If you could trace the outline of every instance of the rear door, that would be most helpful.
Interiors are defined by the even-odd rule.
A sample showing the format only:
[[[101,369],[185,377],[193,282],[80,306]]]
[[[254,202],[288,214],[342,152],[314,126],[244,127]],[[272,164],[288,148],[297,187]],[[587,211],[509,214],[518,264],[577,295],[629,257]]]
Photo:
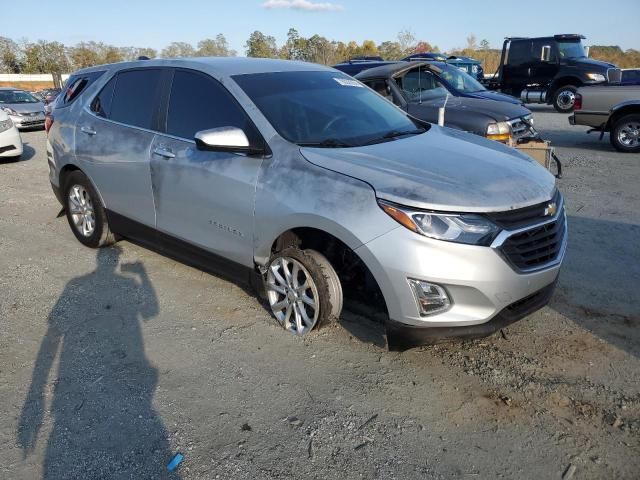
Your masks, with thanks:
[[[262,158],[237,153],[206,151],[197,149],[194,138],[196,132],[213,128],[231,126],[243,129],[250,140],[259,134],[241,107],[224,86],[206,74],[189,69],[174,69],[166,111],[165,134],[158,134],[151,147],[151,169],[158,231],[248,267],[253,267],[253,219],[256,184]],[[214,267],[225,268],[224,261]]]
[[[98,189],[108,210],[151,227],[155,226],[155,213],[150,175],[150,151],[157,127],[162,75],[163,69],[143,68],[119,72],[106,84],[92,101],[89,108],[83,110],[76,126],[76,155],[81,168],[86,171]]]

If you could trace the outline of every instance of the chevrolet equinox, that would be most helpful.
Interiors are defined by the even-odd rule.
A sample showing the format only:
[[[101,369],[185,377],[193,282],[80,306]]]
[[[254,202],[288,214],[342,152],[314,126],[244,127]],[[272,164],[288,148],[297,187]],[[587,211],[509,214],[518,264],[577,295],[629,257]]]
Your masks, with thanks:
[[[566,249],[566,218],[562,199],[553,176],[532,159],[507,146],[472,135],[417,120],[353,78],[330,68],[302,62],[237,58],[200,58],[168,60],[145,60],[86,68],[71,75],[47,120],[50,181],[76,238],[87,247],[102,247],[124,237],[255,288],[266,298],[276,321],[286,330],[300,336],[340,316],[344,298],[357,297],[361,305],[381,305],[389,345],[411,346],[453,337],[486,336],[544,306],[551,296]]]

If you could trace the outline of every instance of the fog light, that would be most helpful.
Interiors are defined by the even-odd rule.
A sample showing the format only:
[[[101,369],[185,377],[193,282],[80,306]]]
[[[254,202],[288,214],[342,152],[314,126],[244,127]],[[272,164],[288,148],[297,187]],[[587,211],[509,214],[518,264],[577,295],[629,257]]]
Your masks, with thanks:
[[[417,303],[419,311],[421,316],[427,316],[446,311],[450,308],[451,302],[444,288],[439,285],[420,280],[412,279],[407,279],[410,285]]]

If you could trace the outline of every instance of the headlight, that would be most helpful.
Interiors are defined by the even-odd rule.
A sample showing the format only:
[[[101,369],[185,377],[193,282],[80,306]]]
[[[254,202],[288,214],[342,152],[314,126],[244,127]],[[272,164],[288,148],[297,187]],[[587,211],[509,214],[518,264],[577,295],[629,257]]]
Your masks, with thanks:
[[[488,125],[486,134],[486,138],[493,140],[502,141],[508,141],[511,137],[511,129],[510,125],[506,122],[500,122],[494,123]]]
[[[378,200],[379,206],[396,221],[410,230],[430,238],[440,240],[473,245],[489,245],[501,229],[487,219],[479,215],[471,214],[455,214],[418,211],[399,206],[382,200]]]
[[[12,129],[13,124],[12,120],[10,118],[6,119],[8,120],[0,121],[0,132],[3,132],[9,130],[11,127]]]
[[[598,82],[604,82],[605,80],[605,76],[601,74],[597,73],[587,73],[586,76],[589,79]]]
[[[17,115],[17,112],[14,110],[8,107],[2,107],[2,110],[6,112],[7,114],[12,115]]]

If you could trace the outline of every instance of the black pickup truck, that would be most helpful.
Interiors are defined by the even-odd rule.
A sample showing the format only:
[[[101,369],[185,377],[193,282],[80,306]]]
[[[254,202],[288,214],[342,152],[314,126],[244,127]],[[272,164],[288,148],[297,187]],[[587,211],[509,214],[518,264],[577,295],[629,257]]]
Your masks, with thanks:
[[[575,34],[564,34],[545,37],[528,38],[518,37],[507,37],[503,43],[500,65],[494,78],[485,78],[484,82],[488,89],[497,90],[518,97],[525,103],[551,103],[558,112],[569,113],[573,111],[575,103],[575,94],[578,87],[589,85],[602,84],[608,82],[614,83],[620,81],[620,69],[612,64],[588,58],[582,42],[583,36]]]

